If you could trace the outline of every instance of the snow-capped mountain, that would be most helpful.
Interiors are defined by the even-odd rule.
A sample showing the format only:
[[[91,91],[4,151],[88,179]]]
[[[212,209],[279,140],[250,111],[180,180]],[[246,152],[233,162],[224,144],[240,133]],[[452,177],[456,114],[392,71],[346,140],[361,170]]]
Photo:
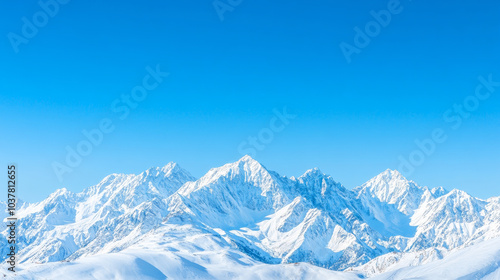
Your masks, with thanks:
[[[439,197],[447,192],[441,186],[430,190],[426,187],[418,186],[415,182],[407,180],[396,170],[390,170],[388,169],[370,180],[361,186],[354,189],[355,192],[358,193],[358,197],[363,196],[375,199],[380,202],[384,202],[388,204],[393,205],[402,213],[406,215],[412,215],[416,209],[418,209],[421,203],[429,199]]]
[[[162,168],[152,168],[138,175],[113,174],[106,177],[97,185],[91,187],[80,193],[76,194],[64,189],[57,190],[42,202],[25,205],[18,211],[19,225],[18,243],[20,250],[19,254],[21,262],[46,262],[76,259],[81,256],[101,252],[110,252],[122,249],[133,243],[136,236],[149,231],[161,221],[166,214],[167,205],[164,199],[177,191],[182,184],[195,179],[187,172],[174,163],[170,163]],[[2,248],[6,249],[7,245],[3,244]]]
[[[20,260],[27,269],[26,278],[33,269],[33,264],[69,261],[89,266],[98,259],[123,261],[135,266],[148,263],[153,271],[149,279],[179,278],[184,273],[205,279],[237,278],[241,275],[228,267],[309,263],[301,268],[301,275],[327,275],[333,270],[354,271],[341,276],[356,280],[359,274],[370,276],[409,266],[422,265],[444,258],[452,252],[500,236],[500,198],[485,200],[475,198],[462,191],[423,187],[405,178],[397,171],[387,170],[355,189],[349,190],[317,169],[311,169],[298,178],[287,178],[267,169],[248,155],[236,162],[212,169],[198,180],[173,162],[161,168],[151,168],[138,175],[112,174],[80,193],[73,193],[63,189],[57,190],[42,202],[23,205],[18,211],[19,221],[18,240]],[[289,269],[274,267],[264,273],[281,273],[273,270]],[[315,266],[329,269],[312,274]],[[171,270],[187,267],[181,274]],[[161,267],[158,258],[164,261],[166,268]],[[3,243],[2,251],[8,247]]]

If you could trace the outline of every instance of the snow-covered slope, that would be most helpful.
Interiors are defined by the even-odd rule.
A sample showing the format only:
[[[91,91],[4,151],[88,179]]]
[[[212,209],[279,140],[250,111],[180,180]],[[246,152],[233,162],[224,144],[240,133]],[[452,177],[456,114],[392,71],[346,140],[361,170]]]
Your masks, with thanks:
[[[471,279],[494,280],[500,279],[500,238],[492,239],[467,248],[451,252],[441,260],[436,260],[427,264],[418,266],[406,266],[374,277],[373,280],[398,279],[415,279],[424,280],[459,279],[464,280]]]
[[[18,210],[19,223],[18,244],[21,249],[19,254],[21,262],[43,262],[58,261],[77,258],[84,255],[95,254],[99,252],[110,252],[122,250],[134,242],[136,236],[149,231],[161,221],[165,215],[167,207],[165,201],[167,197],[176,191],[186,182],[195,179],[175,163],[171,163],[162,168],[152,168],[138,175],[113,174],[108,176],[97,185],[89,188],[83,192],[76,194],[63,189],[57,190],[42,202],[29,205]],[[4,250],[8,247],[2,243]],[[6,242],[4,237],[1,242]]]
[[[144,279],[148,280],[171,279],[263,279],[299,279],[303,280],[316,279],[359,280],[368,278],[358,272],[338,272],[303,263],[283,264],[267,264],[254,260],[243,253],[231,248],[223,236],[213,235],[189,225],[177,226],[166,225],[144,236],[143,241],[120,252],[86,257],[67,262],[54,262],[43,264],[24,264],[22,269],[14,275],[7,273],[5,279],[13,280],[58,279],[84,279],[101,280],[116,279],[129,280]],[[389,271],[369,278],[375,280],[401,280],[414,279],[425,280],[472,279],[495,280],[500,279],[500,237],[462,249],[450,252],[443,258],[434,258],[430,249],[426,254],[406,253],[403,261]],[[417,261],[423,257],[433,258],[433,262],[419,266]],[[390,262],[397,257],[390,253],[384,260]]]
[[[213,169],[197,180],[175,163],[171,163],[161,168],[151,168],[138,175],[112,174],[99,183],[80,193],[73,193],[61,188],[40,203],[26,204],[18,211],[20,258],[27,270],[23,275],[27,280],[34,273],[53,275],[52,269],[64,273],[88,271],[98,279],[105,279],[105,275],[125,266],[148,279],[179,278],[183,272],[203,279],[232,279],[243,276],[243,270],[249,271],[248,279],[270,275],[285,277],[292,271],[308,279],[332,274],[331,270],[352,270],[370,276],[401,268],[431,263],[446,256],[451,252],[500,236],[500,198],[481,200],[458,190],[447,191],[440,187],[431,189],[407,180],[398,171],[387,170],[355,189],[349,190],[317,169],[311,169],[298,178],[287,178],[267,169],[248,155],[238,161]],[[70,261],[74,266],[51,263],[57,261]],[[348,273],[341,276],[351,279],[357,275]],[[6,249],[5,238],[2,238],[2,250]],[[320,266],[329,270],[315,269]],[[309,263],[296,265],[284,264]]]

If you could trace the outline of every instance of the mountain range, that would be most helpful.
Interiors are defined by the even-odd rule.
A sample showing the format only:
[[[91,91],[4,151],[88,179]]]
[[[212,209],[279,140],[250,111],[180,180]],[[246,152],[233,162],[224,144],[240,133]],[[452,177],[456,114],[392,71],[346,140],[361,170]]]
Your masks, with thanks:
[[[23,203],[18,211],[18,239],[20,268],[14,279],[69,279],[63,275],[73,275],[74,279],[322,279],[362,279],[368,277],[376,279],[407,279],[412,277],[422,279],[499,279],[500,247],[500,196],[483,200],[456,189],[449,191],[441,187],[429,188],[408,180],[395,170],[386,170],[362,185],[350,190],[316,168],[306,171],[301,177],[285,177],[269,170],[248,155],[235,162],[211,169],[198,180],[174,162],[160,168],[151,168],[138,175],[113,174],[78,194],[61,188],[39,203]],[[4,260],[8,249],[5,230],[1,239],[1,255]],[[481,261],[469,261],[475,253]]]

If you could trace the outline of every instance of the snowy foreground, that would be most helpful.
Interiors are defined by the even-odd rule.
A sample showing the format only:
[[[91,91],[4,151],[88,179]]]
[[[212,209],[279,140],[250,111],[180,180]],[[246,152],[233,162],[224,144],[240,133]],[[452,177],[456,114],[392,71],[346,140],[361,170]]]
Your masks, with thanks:
[[[407,180],[396,171],[388,170],[350,191],[315,168],[298,178],[287,178],[269,170],[246,155],[241,160],[211,170],[198,180],[173,162],[162,168],[152,168],[138,175],[113,174],[81,193],[72,193],[64,189],[58,190],[40,203],[24,204],[18,212],[19,220],[18,240],[21,251],[17,254],[21,262],[15,275],[4,270],[7,279],[368,279],[500,279],[500,197],[483,200],[473,197],[462,191],[423,187]],[[3,239],[1,257],[6,255],[5,237]]]
[[[336,279],[341,280],[366,279],[361,273],[345,272],[337,272],[304,263],[271,265],[257,262],[236,251],[219,247],[216,240],[211,237],[204,235],[193,234],[190,238],[191,244],[169,243],[159,245],[155,243],[147,245],[127,249],[119,253],[113,253],[87,257],[71,262],[61,262],[27,266],[15,276],[6,279],[118,279],[129,280],[142,279],[146,280],[159,279],[292,279]],[[495,280],[500,279],[500,237],[449,254],[444,259],[418,266],[404,267],[369,278],[374,280],[391,279],[464,279],[476,279]]]
[[[146,280],[159,279],[276,279],[337,279],[341,280],[366,279],[359,273],[337,272],[304,263],[268,265],[254,261],[240,253],[229,250],[213,251],[174,251],[182,247],[179,243],[175,248],[165,244],[154,248],[141,248],[127,249],[121,252],[88,257],[69,263],[51,263],[39,265],[31,265],[27,269],[17,273],[17,277],[10,277],[6,279],[120,279],[129,280],[142,279]],[[424,265],[401,268],[369,278],[374,280],[391,279],[476,279],[495,280],[500,279],[500,239],[496,238],[452,253],[443,259]],[[204,242],[207,237],[196,236],[194,240]],[[209,240],[207,244],[213,245]]]

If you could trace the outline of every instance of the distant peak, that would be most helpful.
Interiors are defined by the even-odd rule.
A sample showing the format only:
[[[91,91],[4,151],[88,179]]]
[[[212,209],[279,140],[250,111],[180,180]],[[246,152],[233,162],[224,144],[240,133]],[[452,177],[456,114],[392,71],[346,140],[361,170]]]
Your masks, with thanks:
[[[235,163],[229,164],[230,166],[233,165],[233,167],[236,167],[240,169],[242,168],[245,169],[249,168],[248,169],[256,171],[262,169],[266,169],[262,164],[248,155],[245,155]]]
[[[164,168],[168,167],[172,167],[172,168],[177,166],[179,165],[175,162],[171,162],[167,163],[164,167]]]
[[[258,162],[250,156],[248,155],[246,155],[244,156],[237,161],[240,162],[249,162],[251,163]]]
[[[460,197],[470,197],[470,195],[466,192],[462,190],[456,189],[452,189],[448,194],[449,196]]]
[[[380,181],[380,180],[388,182],[391,181],[399,181],[410,182],[410,180],[409,180],[402,175],[399,171],[395,170],[388,169],[371,179],[371,181],[375,180],[376,181]]]
[[[320,169],[316,167],[311,169],[310,169],[305,172],[301,177],[316,176],[320,176],[324,174],[320,171]]]
[[[246,182],[252,182],[252,184],[259,186],[273,186],[274,178],[268,170],[262,165],[251,157],[247,155],[235,162],[227,163],[221,166],[210,169],[206,174],[196,181],[183,187],[181,194],[184,195],[194,192],[205,187],[210,188],[212,184],[220,180],[224,181],[229,180],[233,180],[234,178],[238,178]]]
[[[225,164],[223,166],[217,167],[210,169],[208,173],[203,176],[204,177],[221,176],[229,172],[233,172],[237,170],[250,170],[255,171],[263,169],[265,169],[260,163],[248,155],[245,155],[237,161]]]
[[[169,162],[169,163],[162,167],[153,167],[148,169],[141,173],[141,175],[157,177],[155,176],[170,176],[176,174],[181,174],[186,175],[190,177],[192,177],[190,173],[181,167],[178,163],[174,162]]]
[[[71,192],[67,190],[68,189],[64,187],[59,189],[58,189],[52,194],[55,196],[63,195]]]
[[[72,195],[73,193],[68,190],[67,189],[63,187],[64,188],[57,189],[56,191],[49,195],[48,200],[57,199],[55,198],[59,199],[61,197],[67,197]]]
[[[447,192],[447,191],[444,187],[440,186],[438,187],[436,187],[430,190],[431,193],[436,196],[440,196],[446,194]]]
[[[170,171],[178,170],[182,170],[179,165],[175,162],[169,162],[169,163],[162,167],[161,170],[166,173]]]
[[[386,169],[385,171],[380,174],[381,175],[387,175],[393,177],[400,178],[404,178],[403,176],[398,170]]]
[[[411,189],[419,189],[420,187],[413,182],[405,178],[399,171],[395,170],[388,169],[374,177],[360,187],[367,187],[371,189],[376,192],[382,192],[384,197],[397,193],[401,195]]]

